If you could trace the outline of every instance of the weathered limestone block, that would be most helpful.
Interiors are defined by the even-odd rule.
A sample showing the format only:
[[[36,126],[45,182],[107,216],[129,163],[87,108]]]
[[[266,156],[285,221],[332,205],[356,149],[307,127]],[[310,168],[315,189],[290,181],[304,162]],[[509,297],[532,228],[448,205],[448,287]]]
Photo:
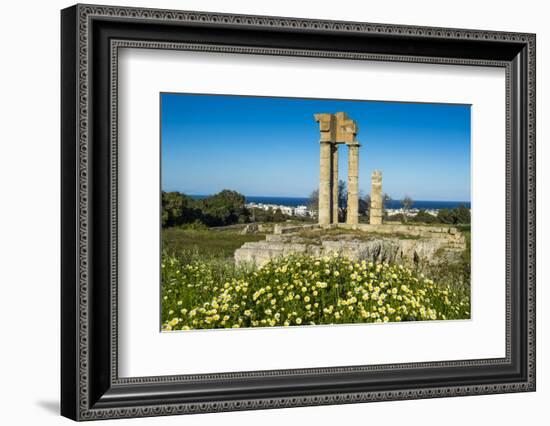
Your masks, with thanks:
[[[241,264],[239,263],[253,264],[260,267],[272,259],[280,257],[285,257],[292,254],[309,254],[314,252],[310,249],[308,253],[308,247],[306,244],[294,243],[281,243],[251,242],[247,242],[240,248],[236,250],[234,256],[236,263]]]
[[[310,230],[314,229],[319,228],[318,224],[291,225],[286,225],[276,224],[274,227],[274,234],[277,235],[284,234],[306,230]]]
[[[355,138],[359,130],[356,122],[348,117],[348,115],[344,112],[339,112],[335,114],[336,126],[336,133],[335,137],[337,143],[352,144],[356,144],[357,142]]]
[[[383,205],[382,194],[382,176],[381,172],[376,170],[372,173],[371,180],[371,192],[370,219],[370,224],[377,225],[382,224]]]
[[[251,234],[259,232],[260,227],[259,226],[259,225],[255,223],[252,223],[245,225],[243,229],[241,230],[240,234],[244,235]]]
[[[441,261],[453,261],[458,259],[466,246],[465,237],[456,228],[443,226],[439,227],[404,225],[377,225],[363,224],[353,225],[341,224],[339,225],[329,225],[333,228],[355,229],[360,233],[356,234],[343,233],[339,235],[332,235],[314,234],[308,237],[292,233],[307,228],[312,230],[319,227],[315,225],[307,225],[282,228],[281,233],[266,236],[266,241],[245,243],[241,248],[237,249],[234,256],[237,263],[252,263],[258,266],[262,266],[271,259],[292,254],[304,254],[312,256],[322,256],[336,253],[354,260],[367,260],[375,262],[393,262],[405,264],[411,266],[417,263],[437,263]]]
[[[330,240],[322,241],[321,244],[288,242],[256,242],[246,243],[235,252],[235,262],[240,263],[251,263],[260,267],[272,259],[280,257],[285,257],[292,254],[304,254],[312,256],[339,255],[354,260],[366,260],[376,262],[392,262],[411,266],[417,263],[436,263],[441,260],[440,254],[444,253],[445,259],[457,258],[463,250],[450,247],[444,239],[430,239],[412,240],[393,238],[375,239],[369,241],[353,240]]]

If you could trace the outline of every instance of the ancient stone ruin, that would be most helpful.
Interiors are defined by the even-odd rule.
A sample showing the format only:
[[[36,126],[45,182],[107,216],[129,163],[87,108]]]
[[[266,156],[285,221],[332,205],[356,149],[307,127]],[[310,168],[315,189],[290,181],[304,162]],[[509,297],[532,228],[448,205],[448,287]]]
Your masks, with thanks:
[[[416,264],[436,264],[440,262],[458,260],[466,245],[465,237],[455,227],[441,226],[426,226],[393,224],[381,225],[362,224],[354,225],[340,224],[341,232],[331,233],[317,224],[298,226],[289,226],[277,225],[272,235],[267,235],[265,241],[248,242],[236,250],[234,257],[236,262],[261,266],[274,258],[297,254],[316,256],[330,256],[336,254],[355,260],[366,260],[376,262],[389,262],[412,266]]]
[[[360,144],[356,139],[358,127],[355,121],[350,119],[344,111],[333,114],[324,113],[314,115],[320,127],[320,172],[318,224],[275,225],[273,234],[267,235],[265,241],[248,242],[235,251],[234,258],[237,263],[250,263],[261,266],[273,258],[295,254],[303,254],[315,256],[340,255],[356,260],[368,260],[376,262],[393,262],[410,265],[419,263],[432,264],[459,259],[461,254],[466,247],[465,237],[455,227],[390,224],[383,224],[382,172],[377,170],[372,173],[371,184],[370,223],[359,223],[359,191],[358,187],[359,153]],[[348,193],[346,223],[338,223],[338,144],[346,144],[349,150],[348,157]]]
[[[358,224],[359,193],[358,186],[359,152],[360,145],[356,138],[358,127],[355,121],[350,119],[344,111],[333,114],[324,113],[315,115],[315,119],[320,125],[320,172],[319,195],[319,210],[318,215],[319,225],[324,226],[338,223],[338,144],[344,144],[348,145],[348,191],[346,224]]]

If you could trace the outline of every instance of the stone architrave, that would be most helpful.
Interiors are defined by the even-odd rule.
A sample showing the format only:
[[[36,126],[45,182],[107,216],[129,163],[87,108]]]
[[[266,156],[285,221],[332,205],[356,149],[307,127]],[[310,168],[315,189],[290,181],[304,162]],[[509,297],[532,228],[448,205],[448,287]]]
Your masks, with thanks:
[[[383,207],[382,190],[382,175],[381,171],[376,170],[372,172],[371,183],[371,195],[370,218],[370,224],[377,225],[382,224]]]

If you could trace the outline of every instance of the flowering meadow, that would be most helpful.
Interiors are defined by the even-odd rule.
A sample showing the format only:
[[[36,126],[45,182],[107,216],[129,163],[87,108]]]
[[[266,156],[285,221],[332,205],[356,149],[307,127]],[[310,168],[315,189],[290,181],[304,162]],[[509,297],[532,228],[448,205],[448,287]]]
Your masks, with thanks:
[[[339,256],[324,257],[296,256],[275,259],[260,268],[237,266],[226,262],[206,261],[199,258],[191,260],[163,253],[162,261],[162,331],[198,329],[264,327],[329,324],[370,323],[458,319],[470,319],[470,303],[469,292],[460,291],[433,281],[429,277],[401,265],[350,260]]]

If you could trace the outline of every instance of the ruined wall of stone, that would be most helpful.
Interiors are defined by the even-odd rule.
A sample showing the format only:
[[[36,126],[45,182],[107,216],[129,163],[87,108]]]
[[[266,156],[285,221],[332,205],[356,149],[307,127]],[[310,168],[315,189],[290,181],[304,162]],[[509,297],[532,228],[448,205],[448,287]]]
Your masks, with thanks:
[[[273,258],[295,254],[301,254],[313,256],[338,255],[344,256],[354,260],[367,260],[377,262],[393,262],[408,265],[412,265],[418,262],[427,263],[437,263],[444,260],[449,261],[458,260],[466,245],[465,237],[455,227],[443,226],[381,225],[361,224],[355,225],[343,224],[330,227],[358,231],[357,235],[350,234],[334,235],[322,235],[317,238],[304,238],[296,232],[315,230],[319,225],[289,226],[278,226],[273,235],[267,235],[265,241],[246,243],[235,252],[235,262],[240,263],[252,263],[260,267]]]

